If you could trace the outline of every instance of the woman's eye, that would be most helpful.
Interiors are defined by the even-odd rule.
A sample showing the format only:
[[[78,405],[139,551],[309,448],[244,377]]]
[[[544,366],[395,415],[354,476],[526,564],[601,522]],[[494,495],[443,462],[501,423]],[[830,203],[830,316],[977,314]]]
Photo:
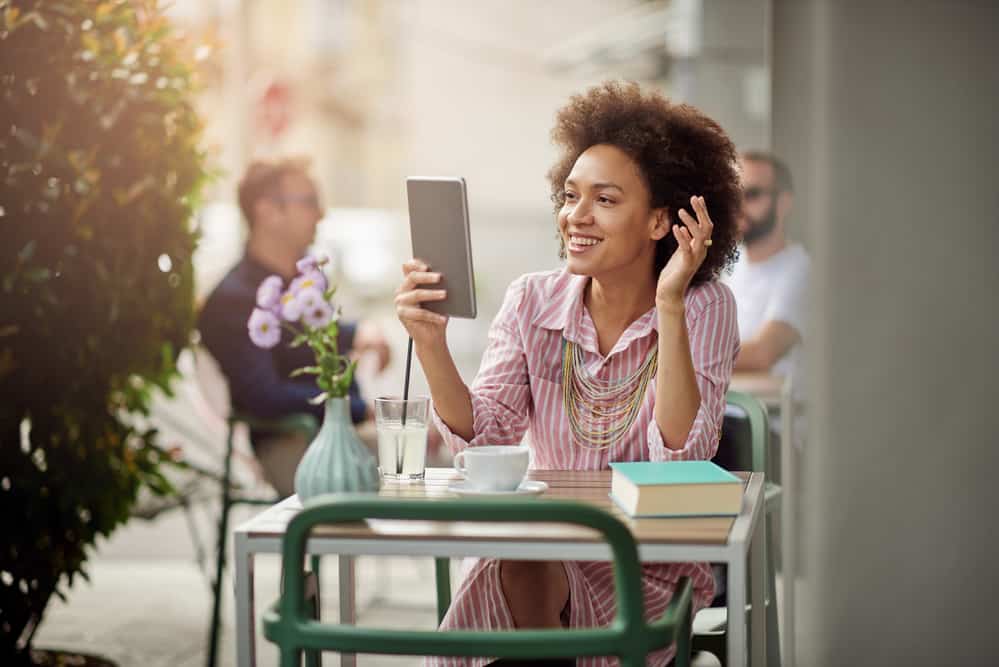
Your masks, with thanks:
[[[602,196],[597,200],[601,203],[608,204],[613,204],[614,202],[613,200],[605,196]]]
[[[570,201],[575,200],[576,195],[574,194],[576,193],[568,192],[568,191],[564,193],[564,198],[566,201]]]

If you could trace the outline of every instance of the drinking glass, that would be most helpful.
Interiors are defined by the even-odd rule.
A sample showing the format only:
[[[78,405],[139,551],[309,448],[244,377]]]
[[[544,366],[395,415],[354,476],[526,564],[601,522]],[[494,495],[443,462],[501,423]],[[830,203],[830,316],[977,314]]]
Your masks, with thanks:
[[[411,397],[405,400],[397,397],[379,397],[374,400],[378,449],[379,467],[384,478],[394,480],[419,480],[424,479],[430,409],[429,397]]]

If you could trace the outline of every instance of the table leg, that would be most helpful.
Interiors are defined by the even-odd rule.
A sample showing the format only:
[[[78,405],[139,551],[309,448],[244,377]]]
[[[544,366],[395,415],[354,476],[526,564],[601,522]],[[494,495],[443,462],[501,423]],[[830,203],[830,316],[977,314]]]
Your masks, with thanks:
[[[781,629],[781,655],[785,667],[793,667],[795,663],[794,626],[795,616],[794,599],[796,568],[796,511],[795,504],[797,499],[796,478],[797,467],[795,437],[793,430],[794,422],[794,403],[791,376],[788,375],[781,392],[781,420],[782,424],[781,459],[782,488],[781,501],[781,558],[783,579],[782,606],[783,625]]]
[[[746,569],[746,553],[736,549],[727,564],[728,581],[727,590],[727,597],[728,603],[726,632],[727,636],[727,666],[732,667],[746,667],[746,650],[747,646],[746,637],[746,592],[747,588]]]
[[[356,624],[355,603],[355,557],[340,554],[338,558],[340,613],[340,624]],[[356,667],[356,654],[342,653],[340,659],[341,667]]]
[[[766,664],[767,653],[766,648],[766,578],[767,574],[766,563],[766,519],[762,512],[752,536],[749,555],[750,559],[750,582],[751,592],[750,601],[751,605],[750,618],[750,648],[751,652],[750,663],[753,667],[761,667]]]
[[[254,570],[254,555],[248,548],[246,536],[236,532],[235,537],[235,597],[236,601],[237,661],[238,667],[254,667],[256,663],[255,648]]]

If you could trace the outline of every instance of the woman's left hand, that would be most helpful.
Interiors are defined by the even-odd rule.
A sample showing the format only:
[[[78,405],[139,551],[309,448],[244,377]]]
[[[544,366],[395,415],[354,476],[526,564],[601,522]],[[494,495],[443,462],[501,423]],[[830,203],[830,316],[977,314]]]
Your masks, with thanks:
[[[673,225],[672,232],[678,243],[678,248],[673,254],[661,272],[657,283],[656,301],[658,307],[682,307],[685,293],[690,282],[706,257],[713,227],[703,197],[693,196],[690,201],[696,215],[696,219],[683,209],[678,210],[678,214],[684,225]]]

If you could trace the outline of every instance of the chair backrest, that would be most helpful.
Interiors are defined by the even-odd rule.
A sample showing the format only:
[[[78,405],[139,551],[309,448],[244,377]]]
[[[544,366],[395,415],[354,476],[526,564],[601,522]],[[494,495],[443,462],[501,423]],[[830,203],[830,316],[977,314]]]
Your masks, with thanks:
[[[664,615],[649,625],[644,621],[641,572],[636,545],[628,528],[615,517],[596,507],[566,501],[527,501],[458,499],[452,500],[404,500],[354,494],[318,497],[290,521],[283,542],[283,595],[264,616],[264,635],[281,646],[283,655],[304,649],[329,650],[350,653],[381,653],[410,655],[485,656],[512,658],[551,658],[596,655],[618,655],[626,665],[644,665],[647,653],[678,641],[678,650],[689,653],[690,619],[692,588],[688,577],[680,582]],[[612,549],[617,601],[616,617],[608,627],[578,630],[444,631],[391,630],[327,624],[312,619],[305,602],[302,566],[306,541],[316,525],[359,521],[370,518],[423,521],[524,522],[560,522],[588,527],[601,533]]]
[[[726,395],[726,404],[734,407],[743,414],[737,415],[727,413],[723,421],[722,436],[720,447],[721,465],[732,470],[745,470],[768,473],[767,460],[770,432],[767,410],[759,399],[748,393],[731,390]]]
[[[231,412],[231,400],[228,382],[219,364],[212,354],[202,345],[196,344],[191,346],[194,363],[194,374],[200,391],[206,402],[216,415],[225,421],[229,419]]]

